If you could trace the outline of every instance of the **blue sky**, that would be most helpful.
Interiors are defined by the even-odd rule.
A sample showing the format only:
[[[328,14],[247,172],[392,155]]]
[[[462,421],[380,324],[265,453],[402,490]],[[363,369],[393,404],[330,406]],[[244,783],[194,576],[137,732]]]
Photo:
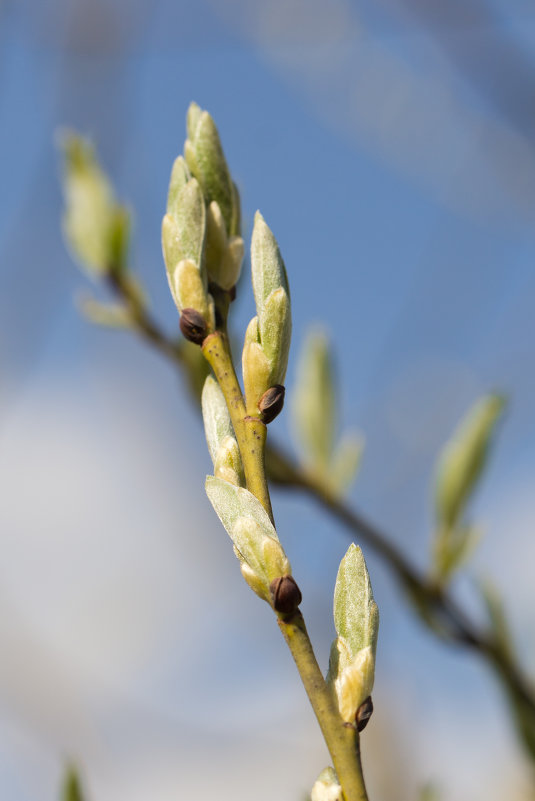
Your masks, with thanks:
[[[207,746],[231,798],[246,798],[257,771],[271,767],[255,797],[295,798],[306,790],[326,761],[300,687],[266,613],[238,582],[233,556],[202,494],[203,477],[210,468],[199,423],[169,367],[130,337],[93,328],[75,311],[74,296],[90,284],[72,265],[61,240],[57,131],[69,126],[91,135],[119,193],[135,210],[133,262],[150,294],[157,315],[171,332],[177,323],[160,256],[160,228],[171,162],[183,145],[185,109],[194,99],[217,120],[229,163],[241,190],[247,238],[254,212],[259,207],[278,239],[290,276],[295,336],[287,383],[291,387],[297,355],[309,323],[322,323],[332,336],[340,380],[341,419],[365,434],[366,450],[362,472],[350,498],[378,522],[424,567],[429,549],[432,471],[437,451],[477,395],[497,388],[511,398],[491,467],[471,512],[487,533],[458,592],[476,609],[472,578],[490,573],[507,593],[526,666],[535,671],[535,644],[530,620],[534,449],[535,148],[529,98],[533,96],[535,15],[519,2],[453,3],[441,14],[439,3],[349,2],[215,2],[5,1],[0,7],[0,149],[5,190],[0,199],[0,354],[4,382],[0,400],[0,469],[5,490],[0,506],[5,553],[0,584],[8,612],[0,636],[9,659],[0,677],[2,797],[53,799],[63,756],[70,752],[84,763],[94,800],[183,797],[176,786],[209,798],[212,779],[204,780],[203,749]],[[415,786],[434,777],[455,799],[503,798],[503,786],[522,789],[527,773],[503,714],[502,699],[481,665],[431,642],[409,615],[382,564],[367,554],[382,617],[375,718],[366,743],[375,797],[391,798],[376,755],[405,773],[405,798],[415,798]],[[305,613],[325,664],[332,632],[330,613],[332,585],[347,537],[303,499],[275,494],[277,519],[305,595]],[[196,567],[203,575],[205,602],[194,627],[187,613]],[[247,283],[236,306],[235,328],[240,335],[254,311]],[[233,769],[235,755],[246,753],[250,774],[240,782]],[[287,415],[273,424],[273,437],[288,438]],[[251,643],[236,635],[232,616],[240,615]],[[284,776],[284,792],[273,781],[274,765]],[[250,736],[251,718],[261,733],[255,747]],[[480,783],[490,753],[495,769]],[[189,764],[202,772],[194,781]]]

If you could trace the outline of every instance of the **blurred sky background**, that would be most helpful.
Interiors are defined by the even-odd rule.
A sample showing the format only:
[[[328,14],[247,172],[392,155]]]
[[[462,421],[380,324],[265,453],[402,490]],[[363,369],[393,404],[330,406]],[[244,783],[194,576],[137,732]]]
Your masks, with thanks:
[[[171,163],[183,145],[186,106],[194,99],[213,114],[242,197],[247,238],[255,209],[259,207],[278,238],[291,281],[295,333],[287,383],[291,389],[298,349],[310,322],[323,322],[336,344],[342,424],[357,426],[367,438],[364,465],[350,499],[389,532],[421,567],[428,561],[433,467],[440,446],[477,395],[498,388],[511,398],[488,472],[471,513],[485,528],[485,537],[455,592],[479,615],[474,579],[490,574],[506,594],[519,650],[527,670],[535,674],[533,614],[535,409],[535,9],[525,0],[178,0],[3,0],[0,4],[0,362],[0,526],[0,798],[9,801],[54,801],[66,757],[81,764],[90,801],[176,801],[183,799],[300,800],[328,761],[312,713],[270,612],[242,582],[230,545],[203,493],[204,475],[211,470],[200,422],[172,368],[130,335],[97,329],[80,317],[73,298],[90,286],[65,253],[60,230],[58,130],[69,125],[92,137],[119,193],[136,212],[132,266],[140,272],[160,321],[172,332],[177,324],[160,254],[160,229]],[[374,801],[409,801],[429,779],[456,801],[532,798],[533,786],[494,680],[474,657],[436,644],[414,619],[382,563],[365,549],[381,617],[374,716],[363,738],[364,765]],[[304,595],[303,610],[323,666],[334,633],[330,610],[336,569],[349,541],[344,531],[303,497],[274,492],[279,529]],[[246,282],[234,316],[240,336],[254,309]],[[288,414],[271,426],[278,441],[288,439]]]

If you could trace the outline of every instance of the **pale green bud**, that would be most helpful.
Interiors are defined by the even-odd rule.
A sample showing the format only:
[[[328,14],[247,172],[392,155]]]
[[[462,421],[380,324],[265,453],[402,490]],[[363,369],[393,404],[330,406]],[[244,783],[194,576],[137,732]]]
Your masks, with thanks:
[[[492,437],[498,420],[503,411],[505,403],[503,396],[491,395],[481,399],[474,405],[444,448],[438,465],[436,485],[436,510],[438,526],[442,528],[452,528],[458,523],[468,500],[485,466]]]
[[[265,301],[264,308],[263,325],[260,326],[260,334],[262,347],[271,367],[270,380],[270,385],[284,383],[288,361],[291,333],[290,299],[286,291],[282,286],[271,293]]]
[[[280,287],[284,288],[289,296],[288,283],[284,264],[276,240],[261,214],[257,211],[255,217],[251,246],[251,259],[253,288],[261,332],[263,327],[265,302],[271,293]]]
[[[332,767],[327,767],[321,772],[312,789],[311,796],[311,801],[344,801],[342,788],[338,781],[336,773]]]
[[[291,567],[279,541],[275,529],[262,505],[249,491],[219,478],[208,476],[206,482],[207,494],[216,512],[232,540],[239,559],[244,577],[253,590],[261,597],[271,603],[270,584],[281,576],[290,576]]]
[[[218,277],[214,279],[223,289],[229,290],[235,286],[240,276],[244,253],[244,244],[243,239],[239,236],[234,236],[229,241],[220,264]]]
[[[359,707],[371,693],[374,680],[375,657],[379,620],[378,609],[373,597],[369,576],[361,549],[352,543],[341,562],[338,573],[334,597],[334,621],[338,637],[332,644],[328,681],[333,687],[337,697],[341,716],[347,722],[354,723],[356,713]]]
[[[215,123],[209,113],[201,110],[195,103],[188,112],[187,121],[188,139],[185,146],[185,157],[191,171],[200,182],[207,205],[215,200],[219,205],[229,234],[233,230],[234,206],[234,189]]]
[[[101,275],[111,271],[118,271],[125,268],[129,236],[129,214],[125,208],[117,204],[110,182],[98,163],[92,146],[82,138],[74,134],[68,134],[63,138],[64,160],[63,187],[65,206],[63,221],[63,230],[66,241],[75,259],[92,275]]]
[[[224,395],[217,381],[211,376],[207,376],[202,392],[201,401],[202,412],[207,443],[212,462],[215,464],[219,448],[226,437],[234,437],[234,433]]]
[[[215,319],[212,296],[207,293],[200,273],[196,265],[192,261],[184,260],[178,263],[170,281],[171,293],[180,312],[184,309],[191,308],[199,312],[206,322],[208,329],[212,331],[215,326]]]
[[[206,228],[205,259],[208,273],[215,280],[214,276],[217,272],[221,261],[228,245],[228,238],[224,220],[219,205],[216,201],[212,201],[206,208]]]
[[[259,212],[256,213],[251,246],[252,280],[258,319],[258,340],[269,364],[269,376],[264,390],[274,384],[283,384],[287,366],[291,332],[291,318],[290,299],[285,267],[275,238]],[[258,404],[259,397],[251,398],[247,396],[248,406]]]
[[[191,102],[186,115],[186,126],[187,134],[190,140],[194,140],[197,127],[202,111],[198,104],[194,102]]]
[[[167,213],[174,217],[177,215],[177,201],[179,193],[192,177],[183,156],[178,156],[173,165],[169,184],[167,204]]]
[[[244,483],[244,475],[241,457],[238,444],[234,436],[230,435],[223,439],[218,449],[214,463],[214,475],[237,486],[242,486]]]
[[[248,415],[258,415],[258,403],[263,394],[270,386],[271,366],[259,341],[259,334],[258,317],[254,317],[250,322],[246,330],[244,346],[242,354],[242,370]]]
[[[192,261],[201,271],[205,232],[205,208],[201,189],[196,179],[192,178],[178,191],[173,206],[173,214],[165,214],[162,232],[163,249],[168,274],[171,276],[179,261],[186,259]]]
[[[207,208],[207,229],[205,251],[205,262],[209,278],[223,289],[230,290],[238,281],[244,254],[244,246],[243,239],[238,236],[227,237],[225,223],[219,205],[213,200]]]

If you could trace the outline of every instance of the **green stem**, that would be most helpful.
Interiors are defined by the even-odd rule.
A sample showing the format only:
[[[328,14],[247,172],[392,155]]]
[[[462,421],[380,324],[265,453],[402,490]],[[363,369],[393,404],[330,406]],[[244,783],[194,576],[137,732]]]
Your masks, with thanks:
[[[290,620],[278,615],[279,625],[292,654],[304,686],[317,718],[344,793],[344,801],[368,801],[361,768],[358,733],[354,727],[345,725],[339,714],[335,699],[325,680],[319,667],[300,610]],[[240,386],[235,372],[227,335],[222,331],[217,331],[205,338],[202,346],[203,354],[212,368],[226,400],[241,455],[248,490],[259,499],[273,522],[273,517],[264,459],[267,427],[259,418],[248,415]]]
[[[266,475],[264,457],[267,432],[266,426],[259,418],[248,416],[240,386],[235,372],[227,336],[222,331],[217,331],[206,338],[202,346],[203,354],[212,368],[226,400],[243,463],[247,489],[259,499],[273,523],[274,521]]]
[[[289,620],[279,617],[279,626],[291,652],[330,753],[336,773],[344,794],[345,801],[368,801],[362,770],[360,755],[359,734],[355,727],[344,723],[339,713],[334,695],[324,679],[316,659],[300,610]]]

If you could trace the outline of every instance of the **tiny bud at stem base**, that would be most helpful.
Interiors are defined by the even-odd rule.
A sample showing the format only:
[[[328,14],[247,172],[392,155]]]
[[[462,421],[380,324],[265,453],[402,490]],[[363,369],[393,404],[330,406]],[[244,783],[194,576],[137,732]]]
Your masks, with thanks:
[[[281,411],[284,405],[285,387],[278,384],[269,388],[261,397],[258,404],[258,408],[261,414],[262,421],[266,424],[270,423]]]
[[[357,711],[355,719],[358,732],[362,732],[366,726],[373,712],[373,703],[370,695],[364,701],[359,707]]]
[[[275,611],[287,615],[294,614],[302,600],[302,594],[295,580],[291,575],[275,578],[270,584],[270,593]]]
[[[185,338],[196,344],[201,345],[205,338],[208,332],[206,321],[198,311],[192,308],[184,308],[180,316],[180,329]]]

